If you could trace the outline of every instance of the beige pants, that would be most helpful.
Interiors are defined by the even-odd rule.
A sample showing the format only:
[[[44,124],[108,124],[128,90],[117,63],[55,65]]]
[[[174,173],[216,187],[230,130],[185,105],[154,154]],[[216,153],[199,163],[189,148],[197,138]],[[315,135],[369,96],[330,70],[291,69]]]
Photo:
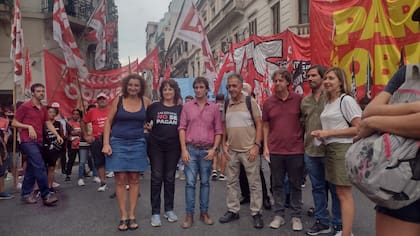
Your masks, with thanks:
[[[240,209],[240,188],[239,181],[240,165],[242,162],[248,179],[250,191],[250,206],[251,214],[255,215],[261,212],[262,204],[262,191],[260,175],[260,155],[252,162],[248,161],[249,152],[242,153],[229,150],[230,159],[227,163],[226,171],[227,177],[227,183],[226,181],[227,189],[227,206],[229,211],[236,213],[238,213]]]

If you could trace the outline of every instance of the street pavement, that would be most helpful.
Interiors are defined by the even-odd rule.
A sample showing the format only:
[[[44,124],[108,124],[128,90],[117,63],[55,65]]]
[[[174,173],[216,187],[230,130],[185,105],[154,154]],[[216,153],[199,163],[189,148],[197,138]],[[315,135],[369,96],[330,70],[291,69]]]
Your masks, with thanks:
[[[109,197],[113,192],[114,180],[108,177],[107,182],[110,187],[106,192],[96,192],[98,184],[94,183],[90,177],[85,180],[86,186],[81,187],[77,186],[77,168],[74,169],[71,182],[65,182],[63,174],[56,174],[56,181],[61,184],[57,193],[59,201],[56,207],[47,207],[42,205],[41,201],[34,205],[25,205],[20,200],[19,194],[15,193],[15,198],[11,200],[0,200],[0,235],[4,236],[51,235],[55,236],[132,235],[163,235],[174,236],[179,235],[204,236],[265,235],[280,235],[289,236],[305,235],[305,231],[297,232],[292,232],[289,215],[286,219],[286,224],[278,229],[272,229],[268,227],[274,213],[270,210],[264,210],[263,217],[265,225],[263,229],[254,229],[248,205],[242,205],[239,220],[225,224],[219,224],[218,219],[226,212],[225,193],[225,182],[212,180],[211,185],[209,214],[216,223],[211,226],[204,225],[199,219],[199,206],[197,201],[193,227],[189,229],[181,229],[180,224],[184,216],[184,191],[185,181],[176,180],[175,211],[179,218],[179,222],[171,223],[162,218],[162,227],[151,227],[150,222],[151,211],[150,200],[150,171],[146,172],[140,183],[140,196],[137,208],[137,221],[140,228],[134,231],[118,232],[117,227],[119,220],[119,213],[116,200]],[[355,220],[353,228],[355,236],[367,236],[374,235],[374,205],[354,188],[353,193],[356,207],[355,214]],[[302,220],[304,225],[304,229],[309,228],[314,222],[314,218],[305,215],[309,207],[313,205],[309,179],[303,191],[303,208],[305,213]],[[8,180],[6,184],[6,190],[11,190],[12,181]],[[264,172],[268,178],[268,167],[264,163]],[[198,200],[198,184],[197,186],[197,198]]]

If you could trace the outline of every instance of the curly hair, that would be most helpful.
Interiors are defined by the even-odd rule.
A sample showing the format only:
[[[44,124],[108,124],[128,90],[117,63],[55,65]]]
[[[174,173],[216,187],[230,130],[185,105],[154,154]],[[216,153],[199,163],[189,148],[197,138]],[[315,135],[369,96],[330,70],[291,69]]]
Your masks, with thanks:
[[[164,88],[169,86],[170,88],[174,89],[175,93],[174,98],[174,103],[177,104],[177,103],[181,97],[181,91],[178,84],[175,80],[171,79],[166,80],[162,81],[159,91],[160,93],[160,100],[163,101],[163,90]]]
[[[122,95],[125,99],[128,95],[128,84],[131,79],[134,79],[139,80],[140,84],[140,90],[137,95],[138,95],[139,98],[142,98],[146,92],[146,84],[145,79],[141,76],[137,74],[130,74],[123,78],[121,84],[121,89]]]

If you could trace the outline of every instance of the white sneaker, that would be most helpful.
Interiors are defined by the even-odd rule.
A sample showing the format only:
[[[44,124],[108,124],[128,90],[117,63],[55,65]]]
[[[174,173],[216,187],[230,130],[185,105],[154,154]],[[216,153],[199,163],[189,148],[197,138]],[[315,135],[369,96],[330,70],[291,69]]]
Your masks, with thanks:
[[[96,190],[99,192],[105,192],[106,188],[107,190],[107,185],[105,183],[101,184],[101,186]]]
[[[61,185],[59,183],[53,182],[52,187],[55,188],[59,187]]]
[[[77,183],[79,187],[80,186],[85,186],[85,183],[83,179],[79,179]]]
[[[271,227],[269,228],[278,229],[281,225],[285,224],[285,221],[283,217],[279,216],[274,216],[274,218],[272,222],[271,222],[269,226]]]
[[[342,231],[336,231],[335,235],[333,236],[341,236],[342,235]],[[352,232],[351,236],[354,236]]]
[[[107,176],[105,177],[110,178],[114,177],[114,172],[110,172],[105,175]]]
[[[180,176],[180,172],[178,169],[175,174],[175,179],[178,179]]]
[[[93,179],[93,182],[97,183],[101,183],[101,181],[99,177],[95,176]]]
[[[303,226],[300,218],[296,217],[292,217],[292,227],[293,231],[301,231],[303,230]]]

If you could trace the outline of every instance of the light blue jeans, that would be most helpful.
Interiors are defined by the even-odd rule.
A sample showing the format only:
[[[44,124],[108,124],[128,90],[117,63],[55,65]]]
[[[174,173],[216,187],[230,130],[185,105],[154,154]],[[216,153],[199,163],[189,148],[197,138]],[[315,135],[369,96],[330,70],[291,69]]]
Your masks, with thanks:
[[[185,164],[184,171],[186,178],[185,195],[186,213],[194,215],[195,203],[195,198],[197,175],[198,173],[200,176],[200,212],[202,213],[207,212],[209,205],[209,200],[210,186],[209,181],[212,168],[213,160],[204,160],[204,157],[207,156],[207,150],[200,150],[190,146],[187,147],[190,157],[189,163]]]
[[[90,149],[89,147],[82,147],[82,145],[79,149],[79,170],[78,175],[79,179],[82,178],[84,178],[85,168],[89,155]],[[98,174],[97,169],[96,169],[93,164],[93,171],[92,169],[93,175],[94,176],[98,176]]]

